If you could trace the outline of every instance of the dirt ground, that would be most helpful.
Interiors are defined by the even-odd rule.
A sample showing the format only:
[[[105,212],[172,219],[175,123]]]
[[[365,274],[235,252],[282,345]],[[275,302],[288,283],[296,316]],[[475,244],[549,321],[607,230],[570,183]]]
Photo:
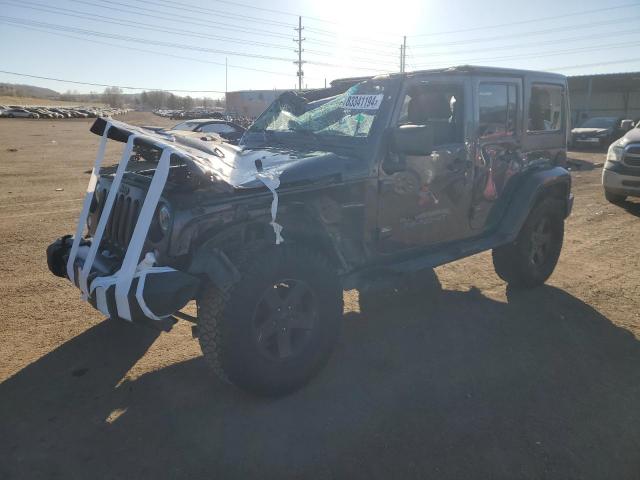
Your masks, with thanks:
[[[47,272],[45,248],[54,238],[73,231],[99,139],[88,131],[90,120],[0,120],[0,396],[0,479],[58,478],[345,478],[640,479],[640,308],[638,239],[640,235],[640,203],[631,203],[624,208],[606,203],[599,182],[604,153],[572,152],[575,208],[567,223],[565,245],[557,270],[545,287],[526,292],[510,291],[494,273],[488,252],[436,269],[443,289],[427,299],[410,298],[366,318],[358,312],[356,293],[347,292],[343,336],[327,368],[304,389],[283,399],[256,399],[219,382],[208,372],[188,324],[180,322],[172,332],[161,334],[107,320],[79,299],[78,290]],[[148,114],[128,113],[123,119],[138,125],[174,123]]]

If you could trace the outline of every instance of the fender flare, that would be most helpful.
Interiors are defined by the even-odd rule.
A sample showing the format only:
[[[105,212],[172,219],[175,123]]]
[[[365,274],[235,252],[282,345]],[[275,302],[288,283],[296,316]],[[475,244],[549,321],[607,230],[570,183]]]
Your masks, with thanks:
[[[236,267],[223,251],[216,247],[217,238],[214,237],[202,244],[193,255],[187,273],[194,275],[206,275],[211,282],[220,290],[224,291],[240,279],[240,273]]]
[[[564,216],[567,217],[570,213],[573,200],[571,193],[571,177],[569,172],[562,167],[557,166],[550,169],[537,171],[529,175],[513,193],[512,198],[500,223],[499,232],[506,240],[506,244],[516,239],[530,212],[539,200],[551,191],[552,196],[563,202],[565,207]]]

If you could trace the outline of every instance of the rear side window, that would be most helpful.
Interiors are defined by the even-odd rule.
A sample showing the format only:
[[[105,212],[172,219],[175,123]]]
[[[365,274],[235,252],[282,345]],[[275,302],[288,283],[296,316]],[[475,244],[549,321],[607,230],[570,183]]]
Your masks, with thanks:
[[[529,106],[528,131],[533,132],[556,132],[562,130],[562,120],[564,116],[563,87],[555,85],[534,84],[532,87]]]
[[[479,116],[479,131],[478,133],[481,138],[488,138],[496,136],[513,135],[516,129],[516,118],[517,108],[516,85],[505,84],[481,83],[478,92]]]

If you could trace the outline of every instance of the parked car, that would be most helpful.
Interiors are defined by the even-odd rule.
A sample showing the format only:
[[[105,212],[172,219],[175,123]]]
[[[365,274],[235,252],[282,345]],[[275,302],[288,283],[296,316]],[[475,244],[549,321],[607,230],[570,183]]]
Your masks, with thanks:
[[[124,163],[145,161],[141,170],[111,169],[101,172],[94,192],[88,189],[86,216],[79,219],[76,237],[65,236],[52,243],[46,252],[50,271],[80,287],[86,300],[105,315],[170,330],[178,317],[195,323],[194,330],[208,364],[224,379],[251,392],[269,395],[287,393],[303,385],[325,364],[337,340],[343,315],[343,289],[359,289],[362,312],[417,273],[491,248],[496,273],[514,288],[539,287],[553,273],[563,244],[564,222],[572,210],[571,176],[564,166],[568,133],[568,92],[566,78],[558,74],[466,66],[354,80],[303,94],[284,92],[253,124],[242,138],[242,149],[223,143],[186,148],[177,140],[104,118],[95,120],[91,132],[123,143],[133,138],[121,156]],[[197,303],[197,318],[179,311],[194,298]]]
[[[640,197],[640,122],[636,127],[630,130],[621,138],[612,144],[608,150],[606,162],[603,169],[602,178],[602,182],[605,198],[610,202],[616,204],[620,204],[624,202],[628,196]]]
[[[195,119],[182,122],[169,129],[168,131],[186,131],[206,133],[214,133],[219,135],[228,142],[233,144],[237,144],[245,131],[243,127],[228,121],[216,119]]]
[[[35,118],[35,119],[39,118],[39,114],[35,112],[20,108],[12,108],[6,111],[6,116],[10,118]]]
[[[605,148],[620,137],[625,134],[626,130],[622,128],[621,124],[624,119],[617,117],[594,117],[586,120],[577,128],[572,129],[571,134],[571,147],[580,147]]]
[[[62,109],[58,108],[50,108],[49,110],[52,112],[57,114],[58,116],[58,118],[71,118],[71,115],[66,111]]]

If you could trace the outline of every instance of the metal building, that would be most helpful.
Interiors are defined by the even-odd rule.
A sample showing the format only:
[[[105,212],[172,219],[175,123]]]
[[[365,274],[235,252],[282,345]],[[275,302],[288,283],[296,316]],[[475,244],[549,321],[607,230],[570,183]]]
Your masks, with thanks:
[[[226,111],[231,115],[253,118],[258,116],[281,94],[287,90],[246,90],[242,91],[227,92],[225,96],[226,102]]]
[[[633,72],[629,73],[603,74],[573,76],[568,77],[572,118],[572,124],[576,127],[583,119],[592,117],[603,116],[620,117],[624,119],[631,119],[636,120],[640,119],[640,72]]]

